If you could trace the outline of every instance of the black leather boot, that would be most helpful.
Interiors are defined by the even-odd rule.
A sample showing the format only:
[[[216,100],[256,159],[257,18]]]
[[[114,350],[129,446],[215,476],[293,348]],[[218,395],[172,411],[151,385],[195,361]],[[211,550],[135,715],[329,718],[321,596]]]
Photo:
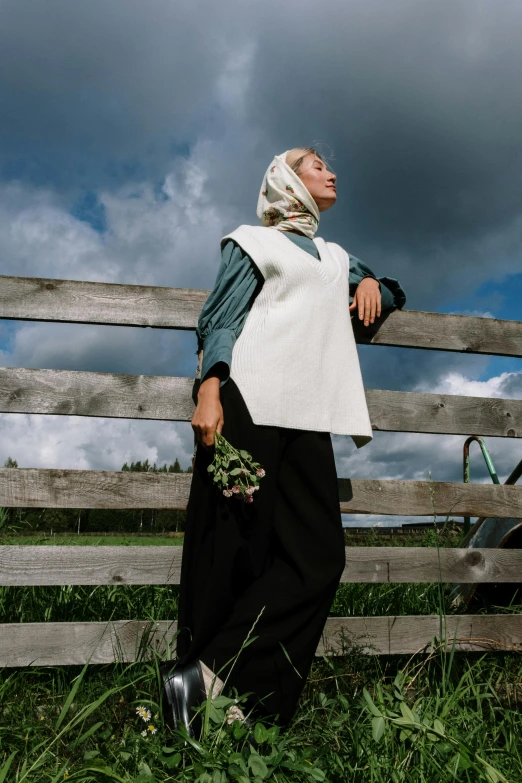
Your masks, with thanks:
[[[199,660],[181,666],[168,662],[159,667],[163,683],[162,710],[165,723],[175,730],[182,724],[185,726],[189,735],[194,738],[199,738],[202,723],[200,715],[195,713],[193,708],[198,708],[207,697],[203,677]]]

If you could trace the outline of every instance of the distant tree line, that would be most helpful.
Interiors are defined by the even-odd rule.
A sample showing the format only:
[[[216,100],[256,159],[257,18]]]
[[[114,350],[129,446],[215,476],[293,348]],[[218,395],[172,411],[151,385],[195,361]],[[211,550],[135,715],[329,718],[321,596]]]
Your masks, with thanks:
[[[181,532],[185,529],[186,512],[182,510],[128,509],[97,509],[7,508],[2,527],[20,534],[25,532],[40,531],[59,533],[122,532],[146,533]],[[184,472],[177,457],[172,464],[159,466],[149,463],[149,459],[123,464],[121,471],[165,473],[193,473],[190,465]],[[18,462],[9,456],[3,465],[7,468],[18,468]]]

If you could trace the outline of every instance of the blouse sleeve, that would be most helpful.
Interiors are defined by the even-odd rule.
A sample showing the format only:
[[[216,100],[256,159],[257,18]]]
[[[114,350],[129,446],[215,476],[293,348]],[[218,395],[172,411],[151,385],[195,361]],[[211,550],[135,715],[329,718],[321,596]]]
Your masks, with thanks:
[[[362,261],[356,257],[350,254],[349,282],[350,294],[350,304],[352,303],[357,287],[364,277],[371,277],[379,282],[381,294],[381,305],[383,311],[390,308],[402,309],[406,301],[406,295],[398,280],[384,276],[378,278],[369,267]]]
[[[261,273],[251,259],[234,240],[229,240],[223,247],[221,261],[214,287],[201,310],[196,331],[198,343],[197,351],[203,350],[203,359],[201,371],[201,383],[216,363],[223,362],[227,367],[227,376],[220,381],[220,387],[228,380],[233,346],[242,329],[255,297],[263,282]]]

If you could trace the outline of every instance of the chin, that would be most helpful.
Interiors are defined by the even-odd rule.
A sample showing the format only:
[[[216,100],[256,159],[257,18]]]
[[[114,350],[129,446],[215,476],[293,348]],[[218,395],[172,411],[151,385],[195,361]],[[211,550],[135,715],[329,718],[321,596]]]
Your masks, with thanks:
[[[336,196],[332,197],[334,198],[324,199],[322,200],[321,205],[319,208],[319,211],[322,212],[326,211],[332,207],[336,202]]]

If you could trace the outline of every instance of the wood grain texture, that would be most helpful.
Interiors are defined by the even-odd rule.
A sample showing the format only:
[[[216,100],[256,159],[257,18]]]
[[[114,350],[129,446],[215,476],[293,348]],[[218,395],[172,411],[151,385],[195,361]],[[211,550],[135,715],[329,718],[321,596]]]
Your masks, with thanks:
[[[206,290],[65,280],[6,276],[0,276],[0,318],[62,322],[186,329],[195,329],[200,311],[210,292]]]
[[[182,546],[32,546],[0,546],[0,586],[89,585],[164,585],[179,584],[182,553]],[[441,548],[438,553],[435,547],[376,547],[346,547],[346,566],[340,581],[346,583],[451,583],[455,582],[466,583],[522,583],[522,550],[496,549]]]
[[[0,412],[87,416],[182,421],[190,421],[194,411],[198,382],[191,378],[100,373],[74,371],[13,368],[0,368]],[[366,398],[373,430],[510,437],[522,437],[522,401],[519,400],[367,389]]]
[[[445,652],[450,652],[455,637],[455,651],[522,651],[522,614],[512,615],[452,615],[445,618],[441,637],[439,616],[407,616],[328,618],[316,655],[342,655],[356,650],[361,653],[377,655],[425,653],[440,645]],[[137,620],[100,623],[33,623],[0,625],[0,667],[29,666],[76,665],[89,661],[93,664],[107,664],[117,660],[127,662],[145,659],[157,654],[169,659],[174,655],[176,623],[168,621],[153,623]]]
[[[210,294],[209,290],[185,289],[23,277],[0,276],[0,318],[14,319],[104,324],[184,329],[195,329],[201,308]],[[514,321],[407,310],[386,311],[372,326],[364,327],[357,318],[353,319],[356,341],[365,344],[386,345],[511,356],[522,356],[522,323]]]
[[[185,509],[188,501],[192,474],[145,473],[125,471],[89,471],[56,469],[0,468],[0,506],[28,508],[102,508],[125,509],[135,508],[172,509]],[[522,486],[485,484],[395,480],[339,479],[340,513],[355,513],[430,516],[434,515],[473,516],[522,517]]]

